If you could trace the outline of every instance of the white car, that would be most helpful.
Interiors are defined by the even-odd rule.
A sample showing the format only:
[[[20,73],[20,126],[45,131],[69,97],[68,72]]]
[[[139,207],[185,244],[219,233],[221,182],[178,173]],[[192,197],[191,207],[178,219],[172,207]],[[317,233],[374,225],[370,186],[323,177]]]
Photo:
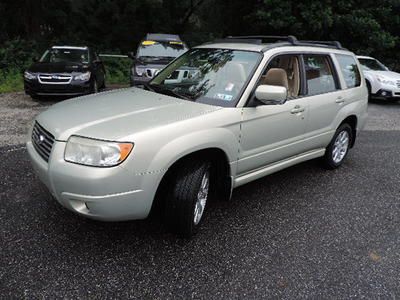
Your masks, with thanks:
[[[366,81],[370,97],[370,98],[385,99],[393,99],[400,100],[400,73],[398,73],[391,71],[384,65],[376,59],[371,57],[365,56],[357,56],[358,59],[362,67],[363,71]]]

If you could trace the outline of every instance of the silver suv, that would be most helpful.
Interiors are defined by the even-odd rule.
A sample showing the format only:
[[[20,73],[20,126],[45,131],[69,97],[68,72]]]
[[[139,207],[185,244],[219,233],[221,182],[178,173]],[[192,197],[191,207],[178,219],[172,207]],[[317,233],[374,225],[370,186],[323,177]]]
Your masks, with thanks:
[[[252,37],[232,37],[195,47],[172,62],[142,89],[130,88],[77,98],[54,105],[37,117],[30,132],[27,148],[35,170],[60,204],[72,211],[83,216],[104,221],[115,221],[147,218],[152,209],[162,213],[164,220],[172,230],[183,236],[190,236],[196,232],[204,216],[207,202],[213,199],[228,200],[236,187],[303,161],[320,158],[330,170],[339,167],[344,161],[366,119],[367,113],[367,88],[356,57],[337,42],[298,41],[295,37],[256,36]],[[178,77],[173,74],[184,72],[188,76]]]

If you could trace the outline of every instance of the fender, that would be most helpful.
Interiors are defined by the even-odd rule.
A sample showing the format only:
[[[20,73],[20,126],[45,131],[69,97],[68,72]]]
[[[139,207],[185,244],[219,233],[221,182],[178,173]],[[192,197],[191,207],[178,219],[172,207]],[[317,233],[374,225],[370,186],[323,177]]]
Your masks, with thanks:
[[[187,155],[197,151],[212,148],[216,148],[222,150],[227,157],[230,167],[230,172],[232,176],[236,176],[236,169],[237,155],[239,147],[239,142],[237,136],[231,131],[225,128],[216,128],[212,129],[209,129],[193,132],[177,138],[171,141],[160,149],[154,157],[149,165],[149,170],[160,169],[160,165],[165,171],[169,168],[177,161],[181,158]]]

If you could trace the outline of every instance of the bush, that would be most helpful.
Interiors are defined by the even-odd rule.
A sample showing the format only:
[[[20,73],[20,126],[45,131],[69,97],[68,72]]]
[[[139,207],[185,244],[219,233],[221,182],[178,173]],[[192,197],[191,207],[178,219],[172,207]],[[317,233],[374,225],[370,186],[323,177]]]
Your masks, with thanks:
[[[23,89],[23,83],[22,74],[19,70],[15,69],[10,69],[12,70],[5,71],[1,71],[0,74],[0,93],[13,92],[18,91],[22,91]]]
[[[106,70],[106,84],[129,84],[130,69],[131,63],[131,59],[127,58],[102,57],[103,62]]]

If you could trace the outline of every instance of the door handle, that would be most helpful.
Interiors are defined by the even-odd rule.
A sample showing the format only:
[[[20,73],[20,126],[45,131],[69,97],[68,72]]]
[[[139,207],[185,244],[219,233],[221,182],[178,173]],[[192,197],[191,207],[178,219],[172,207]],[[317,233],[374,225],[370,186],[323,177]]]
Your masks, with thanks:
[[[341,104],[345,102],[345,99],[343,97],[339,96],[335,101],[337,104]]]
[[[291,114],[298,114],[305,111],[305,108],[298,105],[297,105],[291,110]]]

